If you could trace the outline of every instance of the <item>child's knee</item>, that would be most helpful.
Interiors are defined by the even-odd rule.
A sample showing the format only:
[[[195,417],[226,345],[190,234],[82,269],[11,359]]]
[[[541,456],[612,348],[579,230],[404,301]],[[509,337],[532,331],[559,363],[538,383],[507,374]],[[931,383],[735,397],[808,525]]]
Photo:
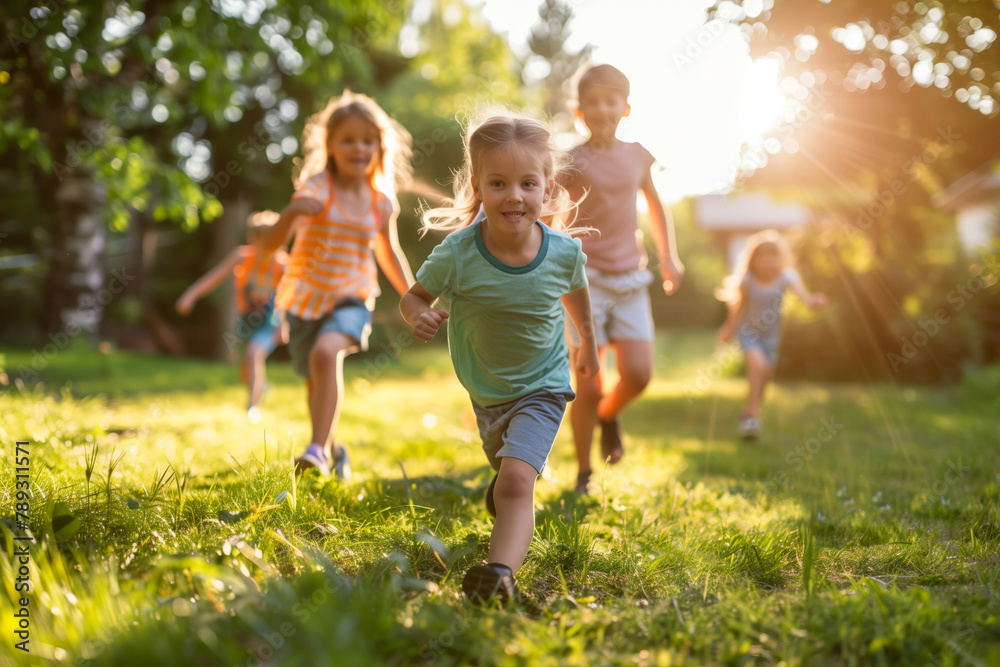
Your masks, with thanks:
[[[626,368],[622,374],[621,379],[631,387],[636,390],[642,390],[649,384],[652,374],[652,369],[646,366],[636,365]]]
[[[336,362],[337,352],[326,345],[315,345],[310,352],[309,362],[311,367],[324,366],[332,364]]]
[[[342,352],[349,349],[353,343],[346,336],[336,333],[331,333],[320,337],[313,346],[310,352],[310,367],[323,366],[337,363],[338,359]]]
[[[494,491],[494,497],[510,500],[522,499],[533,495],[535,481],[537,474],[534,469],[526,465],[500,471]]]

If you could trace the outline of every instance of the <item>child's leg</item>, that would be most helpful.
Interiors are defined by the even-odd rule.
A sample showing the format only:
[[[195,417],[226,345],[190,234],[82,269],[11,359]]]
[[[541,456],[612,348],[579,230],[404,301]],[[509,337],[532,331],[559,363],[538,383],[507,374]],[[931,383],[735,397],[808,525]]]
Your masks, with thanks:
[[[339,419],[343,389],[343,360],[357,345],[348,335],[335,331],[329,331],[320,335],[316,340],[309,357],[309,369],[310,373],[307,385],[312,431],[311,442],[324,446],[335,431]]]
[[[749,388],[747,402],[743,413],[743,417],[759,418],[760,406],[766,385],[772,374],[772,369],[762,349],[756,347],[745,350],[745,362]]]
[[[602,375],[600,371],[593,377],[587,378],[580,377],[576,372],[576,357],[579,352],[579,348],[572,348],[570,354],[571,366],[574,370],[576,398],[570,405],[570,418],[578,465],[579,472],[584,473],[591,470],[591,450],[594,430],[597,424],[597,407],[602,397]],[[603,367],[605,352],[605,347],[598,348],[600,362],[599,367]]]
[[[249,391],[251,386],[250,380],[249,357],[245,349],[243,355],[240,359],[240,381]]]
[[[651,379],[653,359],[653,343],[648,340],[616,340],[611,343],[615,353],[619,375],[619,380],[611,390],[601,398],[595,415],[602,421],[612,421],[645,389]]]
[[[247,343],[244,353],[242,365],[242,374],[249,393],[248,407],[254,407],[259,403],[266,380],[265,365],[268,352],[266,348],[252,341]]]
[[[534,487],[538,472],[532,465],[516,458],[507,457],[502,458],[493,497],[496,505],[497,517],[491,536],[489,555],[489,562],[507,565],[515,573],[521,568],[533,537],[534,525]]]

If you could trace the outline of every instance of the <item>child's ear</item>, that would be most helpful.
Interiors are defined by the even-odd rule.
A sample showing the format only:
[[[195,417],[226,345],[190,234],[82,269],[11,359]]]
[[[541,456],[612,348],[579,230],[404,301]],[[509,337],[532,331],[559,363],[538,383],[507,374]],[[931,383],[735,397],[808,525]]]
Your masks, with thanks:
[[[478,201],[482,201],[482,195],[475,177],[470,177],[470,180],[474,195]]]
[[[575,117],[581,120],[584,118],[583,113],[580,107],[578,106],[574,108],[573,112]]]
[[[629,104],[626,104],[625,110],[623,116],[624,117],[628,117],[630,113],[631,108]]]

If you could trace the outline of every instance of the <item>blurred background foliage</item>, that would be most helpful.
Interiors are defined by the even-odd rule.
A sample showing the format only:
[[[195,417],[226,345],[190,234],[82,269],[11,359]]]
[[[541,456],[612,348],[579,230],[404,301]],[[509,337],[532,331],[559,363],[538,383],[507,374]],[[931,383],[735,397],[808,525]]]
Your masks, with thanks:
[[[984,177],[997,171],[1000,100],[1000,51],[994,46],[1000,25],[997,2],[854,0],[802,3],[789,0],[721,0],[710,9],[710,19],[738,24],[749,45],[751,57],[775,59],[779,72],[779,87],[798,112],[746,147],[737,189],[767,190],[775,199],[805,202],[816,214],[816,223],[793,234],[801,272],[810,288],[830,295],[832,307],[820,318],[794,308],[784,333],[779,375],[820,379],[897,379],[919,383],[957,380],[965,364],[995,362],[1000,356],[1000,297],[996,264],[1000,215],[993,216],[992,244],[971,249],[961,246],[954,210],[944,210],[941,192],[978,169]]]

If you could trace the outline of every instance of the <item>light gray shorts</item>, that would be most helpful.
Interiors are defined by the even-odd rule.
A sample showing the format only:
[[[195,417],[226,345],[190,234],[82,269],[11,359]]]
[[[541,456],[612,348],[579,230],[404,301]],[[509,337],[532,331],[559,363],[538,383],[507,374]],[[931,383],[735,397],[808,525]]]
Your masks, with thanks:
[[[560,391],[541,390],[507,403],[485,407],[472,400],[484,452],[493,468],[499,471],[501,459],[507,457],[519,459],[533,466],[541,475],[561,424],[568,402],[575,398],[574,392],[568,387]]]
[[[654,330],[648,286],[654,279],[653,273],[645,269],[624,273],[608,273],[586,268],[595,330],[595,338],[598,347],[604,347],[610,342],[618,340],[654,340]],[[566,340],[569,348],[576,349],[580,346],[579,334],[568,313],[565,318]]]

